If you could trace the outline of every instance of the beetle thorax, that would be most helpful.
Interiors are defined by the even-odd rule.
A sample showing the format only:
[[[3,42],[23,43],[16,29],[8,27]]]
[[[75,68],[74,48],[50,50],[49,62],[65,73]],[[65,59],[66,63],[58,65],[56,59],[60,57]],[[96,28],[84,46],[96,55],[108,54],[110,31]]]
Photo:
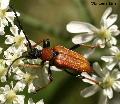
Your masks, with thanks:
[[[43,48],[41,51],[41,55],[40,55],[42,60],[46,61],[50,61],[53,57],[53,49],[51,48]]]

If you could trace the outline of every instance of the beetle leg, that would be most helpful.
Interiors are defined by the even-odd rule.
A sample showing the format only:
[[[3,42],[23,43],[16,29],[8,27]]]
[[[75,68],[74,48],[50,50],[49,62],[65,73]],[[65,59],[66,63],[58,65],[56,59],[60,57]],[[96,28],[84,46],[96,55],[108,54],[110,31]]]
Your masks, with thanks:
[[[99,48],[101,46],[99,44],[95,45],[91,45],[81,44],[80,46],[93,49],[94,48]]]
[[[64,70],[64,71],[73,76],[80,79],[84,79],[86,77],[82,76],[81,77],[81,73],[77,74],[75,74],[65,69]]]
[[[45,39],[47,40],[43,40],[43,48],[45,48],[50,47],[50,43],[49,39]]]
[[[40,40],[40,41],[33,45],[32,44],[32,48],[36,48],[35,47],[43,42],[43,40]]]
[[[22,64],[24,65],[21,64],[19,65],[17,66],[20,67],[24,67],[24,68],[26,67],[29,68],[27,67],[32,68],[34,69],[35,68],[39,68],[41,66],[37,64]]]
[[[53,81],[52,72],[50,68],[52,65],[51,61],[50,63],[49,61],[48,73],[50,81],[51,83]]]
[[[69,71],[65,69],[64,70],[64,71],[73,76],[76,77],[78,76],[78,74],[74,74],[74,73]]]
[[[73,46],[69,49],[72,50],[74,50],[78,48],[79,47],[81,46],[78,44]]]
[[[77,44],[75,45],[69,49],[72,50],[76,49],[80,47],[85,47],[93,49],[94,48],[99,48],[101,46],[97,45],[91,45],[81,44]]]
[[[101,44],[93,45],[80,44],[77,44],[70,48],[70,50],[73,50],[79,48],[80,46],[89,48],[93,49],[94,48],[100,48],[100,45],[103,45],[110,41],[111,40],[107,40],[107,42],[105,38],[105,42]]]
[[[24,67],[28,68],[27,67],[35,69],[33,68],[36,68],[43,67],[44,63],[44,61],[43,61],[39,64],[35,64],[29,63],[23,64],[19,64],[18,67],[23,67],[26,68]]]
[[[46,40],[41,40],[31,47],[34,48],[35,48],[35,47],[43,42],[43,48],[50,47],[50,43],[49,39],[44,39]]]

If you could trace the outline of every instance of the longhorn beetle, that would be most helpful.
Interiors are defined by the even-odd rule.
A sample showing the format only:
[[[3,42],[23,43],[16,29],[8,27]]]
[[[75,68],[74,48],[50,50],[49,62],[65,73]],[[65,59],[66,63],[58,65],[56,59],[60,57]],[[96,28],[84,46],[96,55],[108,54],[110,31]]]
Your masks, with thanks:
[[[25,37],[28,43],[29,49],[28,51],[24,52],[22,56],[14,60],[9,67],[8,70],[9,71],[11,67],[14,63],[16,61],[21,58],[31,59],[35,59],[40,58],[42,61],[43,64],[45,61],[49,61],[49,63],[48,72],[50,81],[52,81],[52,75],[50,67],[52,66],[56,66],[57,67],[62,69],[60,70],[63,70],[73,75],[70,71],[66,70],[67,69],[77,72],[91,72],[92,70],[91,65],[90,67],[90,62],[81,54],[74,51],[73,50],[81,46],[85,46],[90,48],[94,48],[98,46],[93,46],[81,44],[82,45],[78,44],[69,49],[64,47],[65,46],[58,45],[54,47],[50,48],[50,41],[47,39],[40,42],[40,43],[43,42],[43,49],[41,50],[39,50],[36,48],[35,47],[37,44],[33,46],[31,44],[27,36],[24,31],[23,31],[25,35]],[[23,30],[22,26],[17,15],[15,10],[11,7],[15,14],[16,18],[18,22],[19,27]],[[7,71],[7,75],[8,77],[8,73]]]

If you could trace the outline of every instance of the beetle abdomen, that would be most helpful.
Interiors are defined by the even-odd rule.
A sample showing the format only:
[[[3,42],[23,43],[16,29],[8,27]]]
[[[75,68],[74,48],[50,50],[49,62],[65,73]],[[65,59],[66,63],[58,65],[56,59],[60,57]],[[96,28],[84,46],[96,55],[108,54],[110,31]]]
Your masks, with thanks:
[[[88,72],[92,71],[91,70],[90,64],[86,58],[82,55],[78,53],[68,49],[62,46],[57,46],[53,48],[55,50],[53,51],[58,51],[59,53],[59,55],[55,57],[54,62],[55,65],[60,68],[66,68],[71,69],[77,71],[84,72],[82,71]]]

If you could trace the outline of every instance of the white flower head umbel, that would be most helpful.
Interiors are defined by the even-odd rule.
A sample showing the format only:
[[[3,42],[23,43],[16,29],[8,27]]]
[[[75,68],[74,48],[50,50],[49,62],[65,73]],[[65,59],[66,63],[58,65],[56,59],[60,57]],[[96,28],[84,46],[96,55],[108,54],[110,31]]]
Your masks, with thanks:
[[[17,90],[16,89],[12,87],[12,89],[9,85],[5,85],[5,87],[1,87],[0,89],[1,93],[0,96],[0,100],[1,104],[24,104],[24,100],[25,96],[23,95],[19,95],[17,94]]]
[[[14,12],[8,12],[9,6],[9,4],[10,0],[0,0],[0,27],[4,27],[8,25],[8,21],[9,22],[13,25],[15,23],[13,23],[15,15],[14,16]]]
[[[19,34],[19,30],[17,26],[15,24],[12,28],[11,26],[10,29],[11,33],[15,36],[7,35],[6,34],[7,39],[5,40],[5,44],[13,44],[16,48],[20,47],[25,48],[26,46],[25,45],[26,41],[25,36],[22,30],[21,30]]]
[[[86,77],[82,80],[85,82],[92,84],[92,86],[88,87],[81,91],[81,95],[85,97],[87,97],[91,96],[97,92],[100,91],[102,92],[102,98],[100,102],[102,102],[99,104],[107,104],[107,99],[109,99],[113,98],[113,90],[117,92],[120,92],[120,71],[117,70],[119,69],[115,69],[111,71],[106,69],[106,68],[101,69],[101,68],[97,62],[93,64],[93,67],[98,76],[95,75],[91,76],[84,72],[83,71],[82,76]]]
[[[112,46],[109,50],[109,51],[111,55],[112,56],[102,56],[101,59],[106,62],[107,62],[107,63],[106,67],[110,70],[112,70],[114,66],[118,64],[118,65],[120,69],[120,51],[118,47],[114,46]]]
[[[67,27],[66,27],[69,32],[74,33],[83,33],[72,38],[72,42],[75,44],[79,44],[88,42],[92,40],[93,40],[93,44],[101,45],[99,46],[102,48],[106,47],[105,46],[105,43],[108,43],[106,44],[110,46],[112,45],[116,45],[117,43],[117,41],[114,36],[116,36],[120,34],[120,30],[119,32],[117,25],[114,25],[115,21],[116,23],[117,18],[117,14],[111,14],[112,10],[112,8],[111,7],[107,8],[103,14],[103,15],[100,22],[100,28],[96,28],[96,27],[88,23],[84,22],[73,21],[67,24]]]

